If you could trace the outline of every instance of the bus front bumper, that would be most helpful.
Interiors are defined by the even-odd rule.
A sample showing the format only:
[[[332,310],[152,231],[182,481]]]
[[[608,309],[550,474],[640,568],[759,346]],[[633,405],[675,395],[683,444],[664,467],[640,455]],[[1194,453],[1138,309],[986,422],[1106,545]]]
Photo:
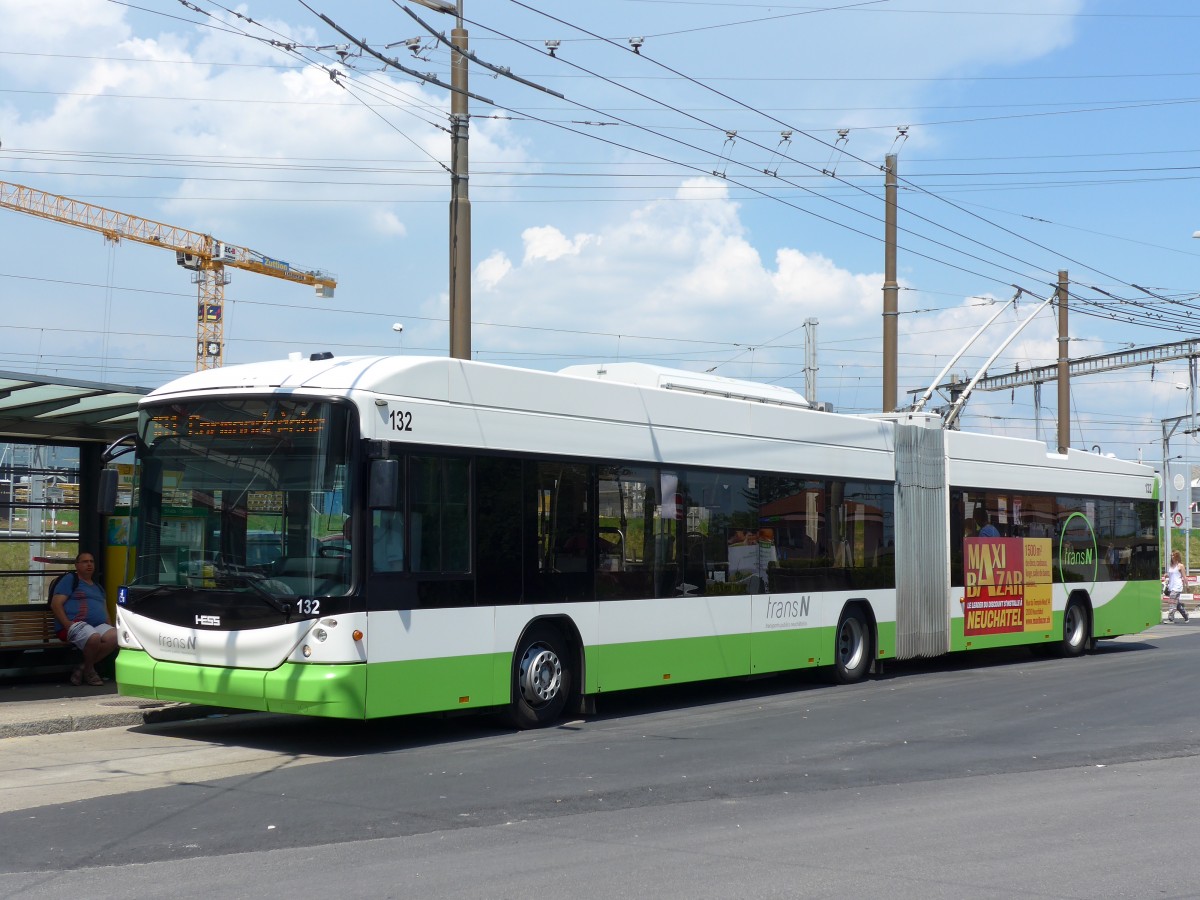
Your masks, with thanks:
[[[269,671],[193,665],[155,660],[144,651],[125,648],[116,657],[117,690],[123,695],[255,711],[360,719],[365,718],[367,669],[364,663],[327,665],[288,663]]]

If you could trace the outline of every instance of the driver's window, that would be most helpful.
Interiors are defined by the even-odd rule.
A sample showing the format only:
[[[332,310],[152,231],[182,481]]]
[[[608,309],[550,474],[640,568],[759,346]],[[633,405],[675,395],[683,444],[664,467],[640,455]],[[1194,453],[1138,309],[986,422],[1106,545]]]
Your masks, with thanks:
[[[397,510],[374,510],[372,516],[371,566],[373,572],[399,572],[404,570],[405,552],[404,514]]]

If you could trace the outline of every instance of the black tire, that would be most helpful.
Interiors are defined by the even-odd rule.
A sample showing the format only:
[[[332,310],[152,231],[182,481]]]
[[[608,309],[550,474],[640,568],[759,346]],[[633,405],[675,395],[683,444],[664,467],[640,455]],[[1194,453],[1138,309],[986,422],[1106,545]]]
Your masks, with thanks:
[[[1090,634],[1090,619],[1086,605],[1078,599],[1070,599],[1063,614],[1063,635],[1059,650],[1060,655],[1064,657],[1077,657],[1083,654],[1088,645]]]
[[[870,627],[863,613],[856,607],[851,607],[844,612],[838,624],[835,636],[833,679],[837,684],[849,684],[861,681],[867,676],[872,660],[872,641]]]
[[[513,682],[509,718],[514,726],[523,729],[544,727],[559,721],[573,686],[573,673],[567,650],[567,644],[558,630],[547,625],[536,625],[528,631],[519,644],[513,658]]]

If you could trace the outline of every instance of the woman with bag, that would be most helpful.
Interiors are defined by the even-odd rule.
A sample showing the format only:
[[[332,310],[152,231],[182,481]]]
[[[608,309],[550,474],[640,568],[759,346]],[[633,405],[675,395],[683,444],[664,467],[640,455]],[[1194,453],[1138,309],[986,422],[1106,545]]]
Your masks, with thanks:
[[[1175,606],[1168,615],[1168,621],[1174,624],[1176,612],[1182,613],[1184,623],[1190,620],[1181,599],[1184,584],[1183,579],[1183,568],[1180,551],[1172,551],[1167,576],[1166,595]]]

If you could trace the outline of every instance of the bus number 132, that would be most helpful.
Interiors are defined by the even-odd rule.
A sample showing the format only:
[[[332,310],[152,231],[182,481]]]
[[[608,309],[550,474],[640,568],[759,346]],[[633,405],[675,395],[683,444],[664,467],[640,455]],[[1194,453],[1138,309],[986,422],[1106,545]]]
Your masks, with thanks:
[[[391,409],[389,413],[390,426],[393,431],[412,432],[412,413],[399,410]]]

